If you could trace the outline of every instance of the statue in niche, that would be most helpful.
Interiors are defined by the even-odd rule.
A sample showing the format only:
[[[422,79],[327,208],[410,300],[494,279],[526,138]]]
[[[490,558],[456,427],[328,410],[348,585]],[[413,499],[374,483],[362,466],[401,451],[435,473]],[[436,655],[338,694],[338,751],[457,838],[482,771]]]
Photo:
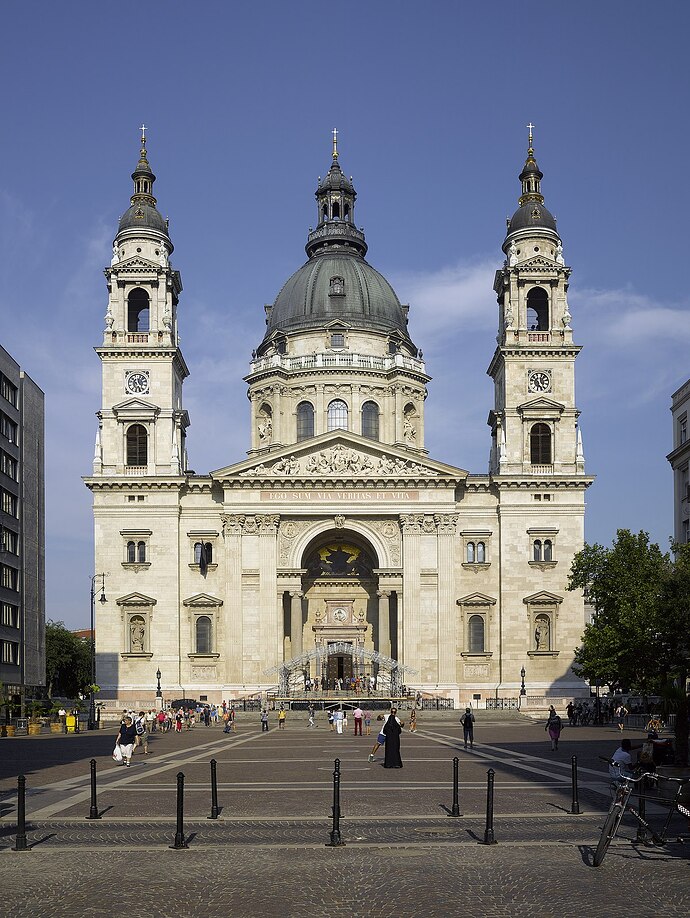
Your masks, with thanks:
[[[556,247],[556,257],[555,259],[557,264],[561,265],[565,264],[563,253],[563,247],[560,240]]]
[[[510,267],[517,265],[518,258],[517,257],[517,248],[514,241],[511,241],[508,251],[508,263]]]
[[[144,653],[145,639],[146,634],[144,621],[140,618],[134,618],[130,620],[130,649],[132,653]]]
[[[272,437],[272,421],[270,416],[261,415],[258,422],[258,430],[259,440],[262,445],[266,445],[270,444]]]
[[[512,328],[514,321],[514,316],[510,304],[507,304],[505,311],[505,325],[506,329]]]
[[[159,252],[159,262],[162,267],[166,267],[168,263],[167,258],[167,251],[165,246],[161,245]]]
[[[116,243],[113,243],[113,248],[111,262],[111,266],[115,265],[119,262],[119,258],[118,249]]]
[[[403,423],[403,438],[407,443],[412,444],[416,443],[417,431],[413,422],[414,414],[409,413],[404,416]]]
[[[549,621],[545,618],[538,618],[536,622],[535,633],[535,646],[537,651],[548,651],[550,648],[550,626]]]

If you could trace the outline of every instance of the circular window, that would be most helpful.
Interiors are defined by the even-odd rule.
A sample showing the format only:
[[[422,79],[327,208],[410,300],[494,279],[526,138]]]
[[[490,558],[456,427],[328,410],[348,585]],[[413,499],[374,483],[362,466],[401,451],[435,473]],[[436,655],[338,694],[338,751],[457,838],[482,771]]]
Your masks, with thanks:
[[[137,253],[141,253],[142,250],[139,247],[136,249]]]
[[[539,252],[539,247],[537,246],[535,246],[534,249],[535,252]]]

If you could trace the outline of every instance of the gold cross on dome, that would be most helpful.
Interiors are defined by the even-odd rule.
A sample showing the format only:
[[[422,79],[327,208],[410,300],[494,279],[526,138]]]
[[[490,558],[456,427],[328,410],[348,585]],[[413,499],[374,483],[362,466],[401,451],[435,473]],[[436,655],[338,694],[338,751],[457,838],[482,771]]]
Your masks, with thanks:
[[[533,136],[532,132],[535,126],[531,122],[526,126],[528,127],[529,135],[529,145],[531,148],[533,140]]]
[[[147,128],[145,124],[143,123],[142,122],[141,129],[142,134],[141,137],[141,141],[144,146],[146,142],[146,132]]]
[[[333,137],[333,158],[336,159],[338,158],[337,141],[337,137],[338,133],[337,128],[334,128],[332,133]]]

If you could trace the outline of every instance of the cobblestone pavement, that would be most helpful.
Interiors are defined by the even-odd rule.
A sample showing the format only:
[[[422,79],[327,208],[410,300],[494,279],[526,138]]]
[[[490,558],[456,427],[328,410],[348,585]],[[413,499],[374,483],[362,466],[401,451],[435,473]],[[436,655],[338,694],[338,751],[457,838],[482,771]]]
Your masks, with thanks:
[[[599,870],[589,866],[607,804],[607,781],[598,754],[610,754],[621,738],[612,728],[566,729],[560,751],[551,753],[541,724],[479,724],[475,749],[464,751],[455,717],[425,719],[416,736],[402,735],[403,771],[384,771],[381,752],[373,764],[366,759],[374,737],[337,736],[325,728],[310,731],[296,715],[285,730],[260,734],[258,723],[247,716],[236,735],[224,736],[219,728],[198,728],[180,736],[152,735],[150,756],[136,755],[131,770],[115,766],[111,759],[114,731],[70,737],[17,738],[0,740],[0,880],[3,890],[0,914],[9,916],[110,916],[114,910],[125,910],[129,918],[164,916],[355,916],[384,915],[561,916],[589,913],[684,916],[690,913],[690,845],[671,844],[660,850],[635,845],[635,826],[626,825]],[[27,775],[27,852],[11,852],[16,833],[16,774]],[[342,847],[329,848],[334,757],[341,759]],[[185,850],[169,850],[175,839],[176,774],[185,773]],[[486,775],[490,767],[496,772],[494,846],[484,846]],[[89,758],[97,759],[99,820],[89,821]],[[221,818],[210,821],[209,759],[216,758]],[[448,818],[452,797],[452,757],[459,758],[461,818]],[[571,815],[571,755],[578,757],[581,815]],[[672,838],[686,826],[674,823]]]

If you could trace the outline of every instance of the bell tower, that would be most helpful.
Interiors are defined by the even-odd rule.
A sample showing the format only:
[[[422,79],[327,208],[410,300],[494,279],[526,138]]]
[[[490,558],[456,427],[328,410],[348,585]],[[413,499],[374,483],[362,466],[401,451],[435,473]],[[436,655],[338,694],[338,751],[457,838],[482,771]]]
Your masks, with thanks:
[[[108,298],[102,344],[95,349],[102,363],[102,403],[93,461],[93,476],[132,475],[138,476],[183,475],[186,468],[185,434],[190,420],[182,405],[182,386],[188,371],[179,347],[177,312],[182,285],[179,272],[171,266],[170,257],[174,248],[169,236],[168,223],[157,210],[153,189],[155,178],[148,161],[146,145],[146,127],[142,125],[139,161],[132,175],[134,186],[129,208],[122,217],[114,240],[111,264],[105,270]]]
[[[545,206],[541,186],[543,175],[536,162],[533,143],[533,127],[530,123],[526,163],[520,175],[521,191],[518,209],[507,222],[507,233],[502,247],[505,255],[504,267],[496,272],[494,285],[499,307],[498,344],[487,373],[494,379],[495,404],[488,421],[492,431],[492,446],[489,465],[490,474],[514,476],[568,476],[584,474],[584,458],[575,402],[575,360],[581,348],[574,343],[567,294],[571,269],[566,266],[555,219]]]

